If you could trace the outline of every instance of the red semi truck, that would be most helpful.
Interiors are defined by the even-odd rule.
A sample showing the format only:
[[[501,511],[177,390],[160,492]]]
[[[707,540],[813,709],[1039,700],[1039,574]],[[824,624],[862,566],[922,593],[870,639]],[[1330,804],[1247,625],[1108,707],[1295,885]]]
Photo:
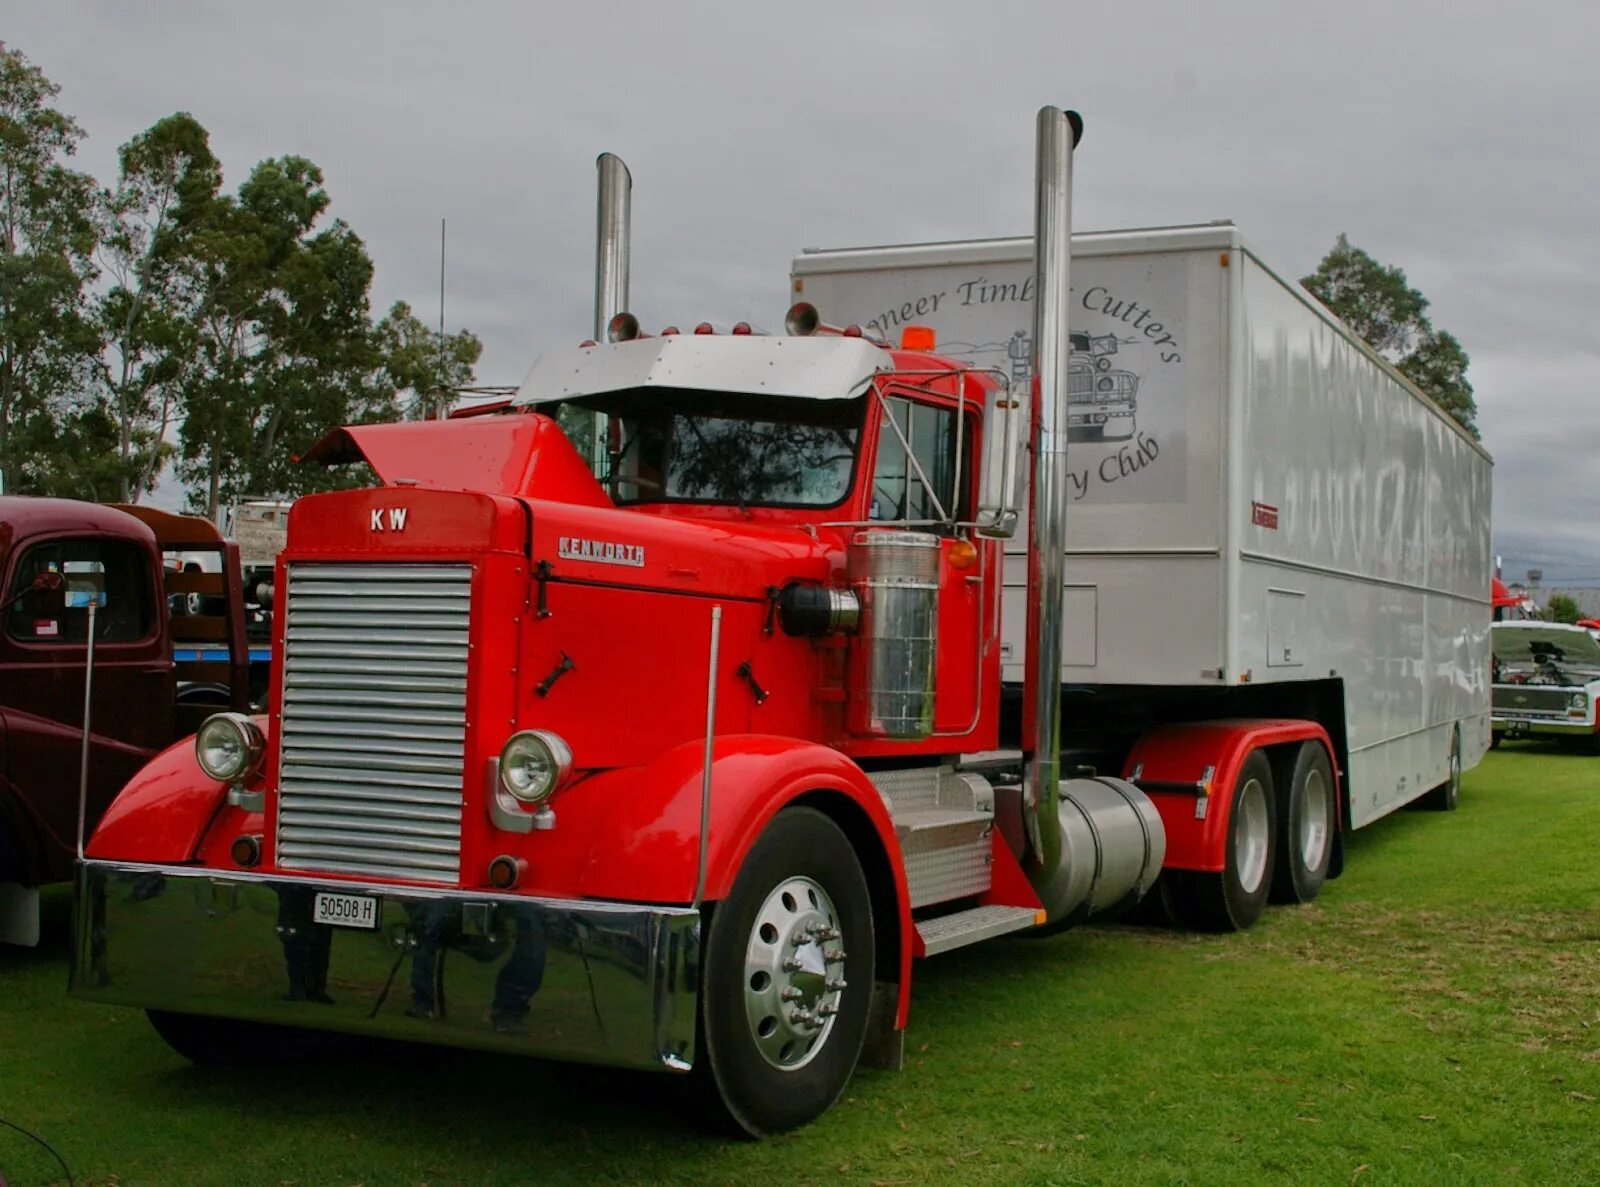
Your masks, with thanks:
[[[0,877],[0,942],[32,944],[38,941],[38,887],[72,878],[81,789],[87,826],[92,826],[126,781],[173,740],[188,736],[217,709],[247,709],[248,685],[237,552],[207,521],[148,508],[11,496],[0,498]],[[97,601],[87,758],[84,764],[85,684],[90,659],[87,594]],[[185,570],[170,563],[180,553],[208,561]]]
[[[1211,671],[1204,688],[1111,696],[1106,717],[1069,723],[1074,747],[1063,754],[1062,679],[1077,627],[1065,621],[1070,408],[1069,199],[1076,116],[1040,112],[1034,393],[998,368],[947,358],[914,333],[899,348],[796,306],[788,335],[640,332],[626,308],[628,177],[617,159],[602,156],[596,342],[542,356],[510,406],[490,416],[340,429],[313,449],[310,462],[368,462],[381,485],[299,499],[277,567],[273,691],[265,715],[219,714],[136,776],[98,825],[81,867],[72,989],[81,997],[144,1007],[163,1038],[196,1062],[242,1062],[335,1030],[638,1068],[687,1078],[715,1116],[755,1136],[808,1122],[836,1101],[857,1064],[898,1065],[916,959],[1007,934],[1048,932],[1135,902],[1157,882],[1182,919],[1223,929],[1250,925],[1269,896],[1303,902],[1318,893],[1351,818],[1343,682],[1364,672]],[[1416,797],[1427,774],[1447,807],[1487,717],[1484,703],[1424,731],[1438,753],[1410,770]],[[1391,707],[1402,673],[1437,673],[1444,662],[1377,656]],[[1488,665],[1464,631],[1459,682]],[[1385,582],[1389,601],[1411,616],[1399,581]],[[1028,547],[1003,555],[1025,521]]]

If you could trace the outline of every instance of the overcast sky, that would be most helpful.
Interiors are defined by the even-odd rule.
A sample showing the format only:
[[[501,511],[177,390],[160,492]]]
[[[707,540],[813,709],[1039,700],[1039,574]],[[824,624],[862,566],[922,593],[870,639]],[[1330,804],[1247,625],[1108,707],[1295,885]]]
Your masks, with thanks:
[[[1308,273],[1339,232],[1406,274],[1431,299],[1434,324],[1458,335],[1469,354],[1485,444],[1495,456],[1495,544],[1511,577],[1540,564],[1546,580],[1600,583],[1599,222],[1600,8],[1587,3],[1248,2],[807,4],[360,2],[189,3],[52,1],[12,6],[1,33],[63,88],[59,101],[88,131],[80,166],[108,180],[118,144],[173,110],[190,110],[207,128],[232,186],[262,157],[302,153],[323,167],[334,209],[365,239],[376,264],[374,309],[404,298],[431,321],[437,312],[439,219],[449,220],[448,327],[473,329],[486,343],[479,382],[516,383],[540,349],[587,337],[592,305],[595,154],[619,152],[635,176],[632,305],[647,325],[705,319],[781,324],[789,262],[798,249],[1026,233],[1031,226],[1033,113],[1043,102],[1078,108],[1088,126],[1076,166],[1075,225],[1095,229],[1232,218],[1281,273]]]

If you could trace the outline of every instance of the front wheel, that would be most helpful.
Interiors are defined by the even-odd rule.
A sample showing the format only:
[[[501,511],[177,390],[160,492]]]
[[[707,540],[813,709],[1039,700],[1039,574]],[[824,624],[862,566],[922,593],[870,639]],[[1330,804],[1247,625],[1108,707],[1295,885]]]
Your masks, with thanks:
[[[1231,794],[1223,871],[1215,873],[1169,869],[1161,880],[1162,893],[1170,914],[1185,926],[1206,931],[1235,931],[1247,929],[1258,919],[1266,903],[1272,880],[1276,826],[1276,807],[1271,765],[1261,750],[1252,751],[1242,765]]]
[[[817,1118],[838,1099],[852,1075],[864,1044],[875,969],[875,940],[870,897],[862,867],[847,837],[831,819],[814,809],[793,806],[778,813],[747,854],[727,898],[712,910],[705,947],[700,1016],[701,1052],[695,1063],[703,1100],[715,1122],[754,1138],[793,1128]]]

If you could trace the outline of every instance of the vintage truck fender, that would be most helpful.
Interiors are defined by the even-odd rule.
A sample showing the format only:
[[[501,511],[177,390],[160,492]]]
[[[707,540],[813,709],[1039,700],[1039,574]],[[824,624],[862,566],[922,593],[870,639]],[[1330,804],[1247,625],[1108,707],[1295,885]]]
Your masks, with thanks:
[[[828,813],[844,828],[860,854],[876,904],[877,932],[894,927],[894,947],[879,946],[881,952],[897,951],[899,994],[897,1026],[904,1026],[909,998],[912,926],[903,863],[893,825],[881,796],[857,765],[830,748],[790,738],[764,735],[733,735],[716,739],[713,756],[704,899],[712,902],[727,895],[746,852],[769,821],[784,807],[800,802]],[[588,897],[684,904],[693,898],[699,851],[703,744],[697,741],[671,750],[647,766],[596,777],[629,785],[606,795],[612,809],[589,835],[589,852],[579,874],[579,892]],[[588,796],[608,793],[597,785],[586,790]]]
[[[1252,750],[1265,749],[1273,763],[1275,777],[1284,778],[1274,747],[1288,747],[1310,739],[1318,742],[1326,749],[1335,784],[1336,838],[1340,835],[1345,817],[1343,787],[1333,745],[1325,729],[1318,722],[1296,719],[1245,719],[1160,726],[1142,735],[1128,755],[1123,775],[1145,790],[1161,816],[1166,832],[1166,855],[1162,867],[1218,873],[1225,865],[1225,844],[1230,818],[1232,791],[1241,766]],[[1213,769],[1209,779],[1204,778],[1207,767]]]
[[[85,848],[88,857],[124,861],[169,863],[192,860],[209,827],[225,803],[227,785],[208,778],[197,765],[192,738],[186,738],[161,751],[122,790],[112,802]]]

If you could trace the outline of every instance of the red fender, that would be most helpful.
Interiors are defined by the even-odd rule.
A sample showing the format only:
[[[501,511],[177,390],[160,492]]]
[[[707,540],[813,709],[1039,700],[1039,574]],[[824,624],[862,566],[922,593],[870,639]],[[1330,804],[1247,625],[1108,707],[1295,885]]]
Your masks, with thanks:
[[[86,855],[97,859],[165,863],[190,861],[226,797],[226,784],[208,778],[198,766],[192,738],[186,738],[161,751],[119,792],[86,845]]]
[[[909,1002],[912,925],[903,863],[892,821],[879,793],[856,764],[831,748],[791,738],[763,735],[736,735],[717,738],[714,744],[704,899],[712,902],[727,895],[744,856],[767,823],[786,805],[805,795],[822,792],[844,797],[865,816],[885,857],[894,888],[900,958],[897,1026],[904,1027]],[[612,772],[595,779],[627,783],[608,796],[612,809],[591,835],[588,857],[579,874],[579,892],[588,897],[685,904],[693,898],[699,851],[703,744],[696,742],[676,748],[642,769]]]
[[[1252,719],[1165,725],[1142,735],[1128,756],[1123,775],[1142,786],[1161,816],[1166,832],[1166,855],[1162,867],[1219,873],[1225,865],[1225,845],[1231,810],[1231,792],[1243,761],[1254,749],[1315,739],[1325,748],[1334,777],[1336,828],[1343,824],[1338,771],[1331,739],[1318,722],[1294,719]],[[1196,819],[1199,791],[1164,791],[1148,785],[1159,784],[1199,785],[1207,766],[1214,768],[1206,787],[1204,817]]]

